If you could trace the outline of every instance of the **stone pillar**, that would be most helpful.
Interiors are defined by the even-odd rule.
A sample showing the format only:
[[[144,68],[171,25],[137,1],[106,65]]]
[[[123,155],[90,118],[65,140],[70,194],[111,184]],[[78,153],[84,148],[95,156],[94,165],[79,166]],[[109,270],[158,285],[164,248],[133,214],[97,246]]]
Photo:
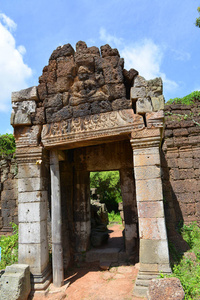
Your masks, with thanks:
[[[44,289],[51,283],[51,272],[49,264],[49,256],[47,234],[47,209],[48,193],[47,189],[48,169],[49,166],[47,158],[42,147],[26,147],[22,148],[17,148],[16,155],[18,166],[18,204],[19,236],[19,250],[18,259],[20,264],[28,264],[30,267],[32,288],[36,290]]]
[[[139,296],[146,295],[146,293],[150,279],[157,276],[160,272],[167,273],[171,272],[169,261],[168,243],[167,238],[165,221],[163,203],[163,196],[161,176],[159,147],[161,139],[160,134],[160,128],[155,129],[146,129],[142,131],[137,131],[132,133],[131,145],[133,149],[135,182],[136,186],[136,194],[139,222],[139,228],[140,246],[139,255],[140,267],[139,272],[134,289],[134,294]]]
[[[126,253],[129,255],[133,254],[134,250],[136,250],[137,240],[138,236],[137,223],[138,218],[137,213],[136,199],[135,186],[133,176],[133,169],[121,169],[120,172],[120,180],[122,197],[123,203],[123,207],[125,226],[125,243]]]
[[[63,256],[62,239],[62,225],[61,202],[61,194],[60,177],[59,164],[58,151],[52,150],[50,153],[50,160],[51,182],[51,207],[52,241],[52,256],[53,278],[53,284],[58,287],[62,286],[64,282]]]
[[[76,252],[80,253],[84,252],[88,249],[89,245],[90,235],[91,231],[90,208],[90,183],[89,172],[87,171],[82,171],[76,170],[75,172],[74,195],[74,218],[75,224],[76,246]]]

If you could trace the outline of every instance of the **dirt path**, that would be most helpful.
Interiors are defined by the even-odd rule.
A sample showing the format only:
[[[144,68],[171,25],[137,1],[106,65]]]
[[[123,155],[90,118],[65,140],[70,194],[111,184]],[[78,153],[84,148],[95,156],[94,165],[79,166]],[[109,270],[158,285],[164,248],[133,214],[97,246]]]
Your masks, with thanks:
[[[52,283],[46,292],[39,293],[35,293],[33,300],[59,300],[63,299],[76,300],[141,300],[147,298],[137,298],[132,295],[134,284],[138,271],[138,264],[134,265],[128,265],[125,263],[112,264],[109,270],[100,270],[99,263],[95,262],[96,263],[82,263],[72,268],[67,272],[64,286],[60,288],[55,288]],[[122,233],[120,225],[113,225],[110,229],[110,236],[111,238],[107,246],[110,247],[122,245]]]

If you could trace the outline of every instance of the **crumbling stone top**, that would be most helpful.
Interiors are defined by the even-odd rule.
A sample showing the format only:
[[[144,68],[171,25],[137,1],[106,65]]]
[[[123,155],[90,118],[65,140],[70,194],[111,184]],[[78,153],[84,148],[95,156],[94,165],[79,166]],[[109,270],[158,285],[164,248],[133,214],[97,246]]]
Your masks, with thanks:
[[[148,112],[148,120],[155,119],[151,112],[158,112],[164,108],[164,98],[162,94],[162,80],[159,78],[147,81],[134,69],[128,71],[124,69],[124,59],[120,57],[119,53],[117,49],[113,49],[108,45],[100,46],[100,50],[96,47],[87,47],[86,42],[80,41],[76,44],[76,52],[69,43],[54,50],[49,60],[49,64],[43,68],[42,74],[39,78],[39,86],[12,93],[12,105],[13,109],[11,117],[11,123],[15,128],[15,137],[20,138],[24,141],[30,140],[30,135],[39,140],[42,132],[42,138],[47,135],[63,134],[63,129],[66,133],[88,130],[92,128],[96,130],[98,121],[100,120],[100,128],[113,126],[113,119],[116,119],[115,125],[119,127],[139,123],[135,128],[141,128],[146,125],[143,122],[143,116]],[[29,126],[24,132],[16,128]],[[38,142],[33,141],[31,145],[36,145]],[[159,113],[159,119],[164,118]],[[118,116],[118,112],[122,112],[122,115]],[[137,118],[132,115],[137,114]]]

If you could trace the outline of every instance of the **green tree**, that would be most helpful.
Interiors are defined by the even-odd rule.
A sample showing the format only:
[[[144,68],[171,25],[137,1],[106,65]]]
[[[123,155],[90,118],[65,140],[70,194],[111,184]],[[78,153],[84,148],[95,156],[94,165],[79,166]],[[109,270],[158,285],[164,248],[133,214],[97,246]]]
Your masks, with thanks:
[[[4,135],[0,135],[0,156],[3,157],[7,156],[15,152],[15,148],[16,149],[14,136],[11,134],[2,134]]]
[[[195,25],[200,28],[200,16],[197,18],[196,17],[196,21]],[[200,7],[198,7],[197,10],[199,13],[200,14]]]
[[[105,203],[109,213],[113,211],[116,212],[118,211],[118,203],[122,201],[120,183],[120,179],[119,172],[117,171],[112,171],[106,172],[91,172],[90,175],[90,186],[91,188],[95,188],[97,189],[97,193],[100,197],[100,201],[101,203]]]

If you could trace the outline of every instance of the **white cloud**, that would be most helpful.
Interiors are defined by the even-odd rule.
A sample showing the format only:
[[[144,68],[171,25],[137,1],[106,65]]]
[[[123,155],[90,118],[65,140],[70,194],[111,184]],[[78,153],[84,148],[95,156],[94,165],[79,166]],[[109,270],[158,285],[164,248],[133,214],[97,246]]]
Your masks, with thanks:
[[[130,68],[134,68],[139,72],[141,76],[145,77],[146,80],[152,79],[156,77],[161,77],[163,81],[165,90],[170,91],[175,89],[179,86],[175,81],[168,79],[165,73],[161,72],[160,68],[164,54],[163,48],[157,45],[150,39],[145,39],[141,41],[130,46],[125,47],[122,51],[120,51],[121,55],[125,60],[125,68],[129,70]]]
[[[171,51],[173,52],[174,56],[175,59],[178,60],[182,61],[186,61],[190,60],[191,56],[190,53],[186,52],[182,50],[178,50],[172,49]]]
[[[23,58],[24,53],[25,55],[26,50],[24,46],[20,46],[16,47],[16,43],[15,39],[12,34],[11,31],[16,29],[16,23],[4,14],[0,14],[0,74],[0,85],[1,89],[0,96],[0,111],[5,111],[9,108],[11,100],[11,92],[19,90],[27,87],[26,81],[32,74],[32,70],[24,63]]]
[[[128,45],[122,48],[123,43],[121,38],[118,38],[107,33],[105,29],[101,27],[100,32],[100,39],[108,43],[112,46],[118,46],[120,53],[121,57],[123,57],[125,62],[125,68],[128,70],[132,68],[137,70],[141,76],[145,77],[146,80],[152,79],[157,77],[161,77],[163,81],[164,85],[164,89],[167,91],[172,91],[177,89],[178,85],[175,81],[168,79],[165,73],[160,70],[161,65],[164,54],[164,48],[156,44],[150,39],[144,39],[138,42],[131,45]],[[179,57],[183,56],[183,53],[179,53]],[[186,58],[186,53],[185,56]]]
[[[122,44],[122,38],[118,38],[114,36],[109,34],[105,29],[105,28],[102,27],[100,30],[100,39],[105,42],[112,45],[113,43],[116,46],[118,46]]]
[[[16,30],[17,26],[17,24],[11,19],[4,14],[2,13],[0,13],[0,20],[2,20],[2,22],[4,25],[8,30]]]

